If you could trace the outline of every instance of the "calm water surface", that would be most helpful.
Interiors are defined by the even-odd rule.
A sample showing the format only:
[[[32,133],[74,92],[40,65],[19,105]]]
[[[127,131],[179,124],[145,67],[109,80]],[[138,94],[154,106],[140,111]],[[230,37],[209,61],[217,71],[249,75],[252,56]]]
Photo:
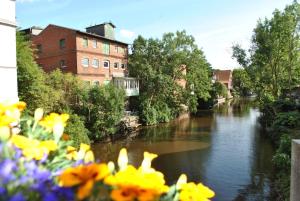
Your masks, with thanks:
[[[259,114],[259,110],[252,106],[251,102],[245,100],[243,101],[235,101],[216,108],[213,112],[201,112],[200,116],[182,120],[177,120],[170,123],[152,127],[148,127],[141,129],[138,137],[108,144],[96,144],[93,148],[97,158],[103,161],[116,160],[119,150],[123,147],[128,148],[129,161],[138,166],[142,160],[144,151],[160,154],[158,158],[154,160],[153,165],[156,169],[164,173],[168,184],[175,183],[181,173],[186,173],[189,179],[196,182],[200,181],[214,190],[216,193],[215,201],[228,201],[233,200],[237,201],[248,200],[269,200],[270,188],[272,179],[273,171],[271,160],[273,153],[272,144],[260,135],[261,130],[257,121]]]

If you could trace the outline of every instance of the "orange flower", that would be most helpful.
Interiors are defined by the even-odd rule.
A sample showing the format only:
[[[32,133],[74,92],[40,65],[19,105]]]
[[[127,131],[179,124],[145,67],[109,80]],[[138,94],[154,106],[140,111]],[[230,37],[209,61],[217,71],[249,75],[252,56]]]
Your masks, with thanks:
[[[77,193],[77,196],[79,200],[81,200],[87,197],[90,193],[96,181],[100,181],[102,180],[110,174],[110,172],[107,165],[105,164],[97,164],[93,163],[85,166],[81,165],[76,167],[67,168],[59,177],[59,181],[60,185],[66,187],[79,186]]]

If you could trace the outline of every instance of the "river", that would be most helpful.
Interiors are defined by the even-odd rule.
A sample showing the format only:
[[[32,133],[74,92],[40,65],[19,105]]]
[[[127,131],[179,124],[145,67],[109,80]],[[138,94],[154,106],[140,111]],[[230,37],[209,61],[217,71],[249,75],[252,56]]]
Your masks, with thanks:
[[[258,121],[259,113],[258,109],[254,107],[251,101],[243,100],[230,102],[215,108],[214,111],[200,112],[200,115],[156,126],[141,128],[137,137],[106,144],[97,144],[92,147],[97,158],[103,161],[116,160],[119,150],[123,147],[127,147],[130,163],[139,165],[142,160],[144,150],[160,155],[153,162],[154,167],[165,174],[165,178],[168,184],[175,183],[181,173],[186,173],[190,181],[201,182],[208,186],[215,191],[216,197],[212,200],[217,201],[270,200],[271,183],[273,175],[272,158],[274,151],[269,140],[262,137]]]

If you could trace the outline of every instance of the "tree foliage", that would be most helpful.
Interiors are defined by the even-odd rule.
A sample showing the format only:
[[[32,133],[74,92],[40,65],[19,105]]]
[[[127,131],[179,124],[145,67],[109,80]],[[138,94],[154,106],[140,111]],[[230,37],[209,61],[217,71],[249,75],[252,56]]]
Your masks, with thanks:
[[[248,74],[244,69],[235,69],[234,68],[232,77],[233,87],[235,95],[244,96],[246,96],[250,94],[252,90],[252,83]]]
[[[180,111],[180,104],[188,104],[193,111],[197,107],[189,104],[196,103],[199,98],[209,99],[209,91],[211,87],[210,70],[210,66],[206,60],[204,54],[197,46],[193,37],[186,34],[186,31],[163,34],[162,39],[146,39],[140,36],[133,42],[132,54],[129,59],[129,69],[130,75],[140,79],[140,89],[139,106],[142,117],[147,124],[151,124],[155,122],[168,121],[177,115]],[[185,88],[178,84],[178,81],[183,79],[187,80],[187,87]],[[160,115],[156,112],[158,108],[158,103],[163,103],[163,111]],[[195,96],[190,95],[193,89]],[[186,74],[182,73],[186,70]],[[152,117],[149,116],[151,113]]]
[[[55,104],[59,98],[59,93],[55,91],[52,87],[46,84],[46,79],[47,79],[46,75],[42,69],[37,65],[34,59],[34,53],[30,42],[26,40],[25,36],[18,31],[16,37],[17,63],[18,85],[18,92],[20,100],[24,101],[28,104],[27,107],[29,110],[34,111],[36,108],[41,107],[48,112],[53,110]]]
[[[298,85],[300,76],[299,50],[300,46],[299,31],[300,8],[298,3],[294,2],[293,4],[286,7],[284,11],[275,10],[271,19],[259,20],[254,32],[252,39],[252,45],[248,52],[249,54],[238,45],[233,47],[233,56],[246,70],[250,77],[258,97],[262,99],[265,95],[269,99],[278,99],[282,94],[284,90],[290,89]]]
[[[93,140],[98,140],[104,137],[115,134],[117,130],[120,121],[124,114],[125,98],[125,93],[123,89],[119,89],[114,86],[109,84],[110,85],[99,86],[95,86],[90,89],[88,93],[87,99],[84,100],[82,113],[86,118],[86,125],[88,129],[89,127],[90,133],[90,138]]]

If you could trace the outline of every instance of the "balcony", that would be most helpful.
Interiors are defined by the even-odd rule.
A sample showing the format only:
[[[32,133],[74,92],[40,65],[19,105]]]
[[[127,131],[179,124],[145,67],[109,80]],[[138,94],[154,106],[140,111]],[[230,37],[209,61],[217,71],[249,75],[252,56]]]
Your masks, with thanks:
[[[139,94],[139,83],[138,79],[130,77],[114,77],[113,79],[113,83],[116,87],[121,88],[123,88],[125,90],[126,96],[138,96]]]

